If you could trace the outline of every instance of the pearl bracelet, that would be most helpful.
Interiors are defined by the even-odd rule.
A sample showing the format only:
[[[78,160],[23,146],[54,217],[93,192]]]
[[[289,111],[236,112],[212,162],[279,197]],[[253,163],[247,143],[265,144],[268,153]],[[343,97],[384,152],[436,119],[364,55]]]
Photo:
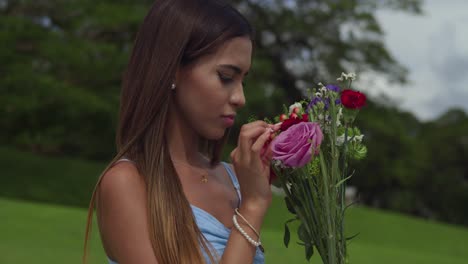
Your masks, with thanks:
[[[239,211],[238,208],[235,208],[235,213],[240,217],[241,217],[242,220],[253,230],[256,235],[260,238],[260,234],[259,233],[245,218]]]
[[[242,229],[237,220],[237,215],[233,215],[233,221],[234,225],[239,232],[245,237],[248,242],[256,247],[261,247],[262,244],[261,243],[260,238],[258,242],[253,239]]]

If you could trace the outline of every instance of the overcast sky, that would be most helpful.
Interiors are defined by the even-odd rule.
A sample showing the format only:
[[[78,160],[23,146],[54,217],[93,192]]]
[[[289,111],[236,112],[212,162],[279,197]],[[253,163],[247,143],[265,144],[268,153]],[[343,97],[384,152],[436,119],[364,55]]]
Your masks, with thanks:
[[[404,86],[389,86],[384,80],[379,80],[365,91],[374,96],[383,92],[399,104],[401,108],[413,112],[420,120],[428,120],[437,117],[448,109],[456,106],[461,107],[468,113],[468,0],[426,0],[423,6],[424,14],[419,16],[392,12],[380,12],[376,15],[386,33],[385,42],[388,48],[398,61],[408,68],[410,83]]]

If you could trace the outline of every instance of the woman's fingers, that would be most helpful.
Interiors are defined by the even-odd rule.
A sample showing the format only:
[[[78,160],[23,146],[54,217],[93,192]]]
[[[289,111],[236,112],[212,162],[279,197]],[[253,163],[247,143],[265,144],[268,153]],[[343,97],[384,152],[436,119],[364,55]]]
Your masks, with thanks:
[[[269,126],[270,125],[263,121],[253,121],[255,122],[248,123],[242,126],[241,128],[238,144],[239,147],[240,145],[241,135],[245,132],[247,132],[255,128],[261,127],[265,128],[265,129],[269,127]]]
[[[260,159],[260,153],[269,139],[272,132],[272,130],[266,130],[260,137],[259,136],[253,145],[252,145],[251,149]]]
[[[243,128],[239,136],[239,143],[238,145],[242,153],[246,153],[250,151],[251,151],[251,147],[254,143],[256,139],[264,133],[270,129],[262,126],[257,126],[255,127]]]
[[[242,126],[238,141],[238,148],[236,149],[237,153],[231,152],[231,159],[240,158],[244,160],[249,163],[252,161],[252,154],[256,153],[254,154],[260,158],[257,160],[262,160],[264,155],[262,151],[266,147],[266,144],[271,138],[274,134],[272,133],[280,129],[281,123],[275,124],[268,124],[263,121],[255,121]]]
[[[271,159],[273,155],[273,153],[270,146],[271,145],[267,145],[266,147],[265,145],[266,149],[262,157],[262,159],[267,160],[267,161],[271,160]]]
[[[282,122],[281,122],[271,125],[274,131],[276,131],[280,129],[282,124]]]
[[[235,148],[230,154],[230,156],[232,163],[236,163],[237,161],[237,155],[236,157],[237,148]]]

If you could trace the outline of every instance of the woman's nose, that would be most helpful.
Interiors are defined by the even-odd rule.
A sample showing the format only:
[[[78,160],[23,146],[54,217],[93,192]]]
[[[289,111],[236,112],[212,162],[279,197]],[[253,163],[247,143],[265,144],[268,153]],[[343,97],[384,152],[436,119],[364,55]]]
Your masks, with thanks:
[[[243,85],[241,83],[233,92],[230,99],[231,103],[232,104],[236,106],[236,108],[240,108],[244,106],[246,102],[243,89]]]

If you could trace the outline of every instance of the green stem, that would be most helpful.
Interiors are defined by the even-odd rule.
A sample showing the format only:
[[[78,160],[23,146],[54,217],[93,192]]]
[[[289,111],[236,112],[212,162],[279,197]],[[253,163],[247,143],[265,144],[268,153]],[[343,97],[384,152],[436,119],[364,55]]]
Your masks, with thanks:
[[[308,211],[309,207],[306,200],[306,203],[301,198],[300,202],[301,206],[293,202],[299,198],[297,193],[292,193],[287,186],[288,181],[282,178],[284,177],[279,177],[282,187],[286,194],[290,199],[296,213],[299,218],[304,225],[308,233],[310,234],[314,233],[308,224],[307,219],[315,219],[314,214]],[[304,185],[290,180],[292,180],[303,177],[296,177],[299,175],[289,175],[289,183],[293,185],[290,190],[300,190],[301,187]],[[301,189],[303,195],[305,192],[305,190]],[[310,214],[308,217],[308,212]]]
[[[319,156],[320,156],[320,162],[321,166],[324,185],[325,212],[327,224],[327,235],[326,240],[327,238],[328,258],[328,264],[337,264],[336,259],[336,238],[333,231],[333,227],[332,222],[333,222],[333,218],[331,214],[331,208],[329,208],[333,206],[332,200],[330,198],[330,192],[329,194],[330,186],[326,163],[322,151]]]
[[[344,260],[346,257],[346,247],[345,226],[345,219],[344,215],[345,201],[345,194],[346,182],[342,182],[344,183],[340,186],[341,200],[341,211],[340,213],[341,223],[340,237],[341,241],[340,254],[344,264]],[[345,129],[342,158],[342,179],[346,178],[347,177],[346,158],[347,153],[348,135],[348,125],[345,125]]]

